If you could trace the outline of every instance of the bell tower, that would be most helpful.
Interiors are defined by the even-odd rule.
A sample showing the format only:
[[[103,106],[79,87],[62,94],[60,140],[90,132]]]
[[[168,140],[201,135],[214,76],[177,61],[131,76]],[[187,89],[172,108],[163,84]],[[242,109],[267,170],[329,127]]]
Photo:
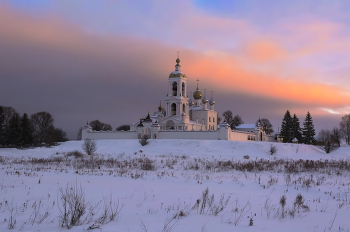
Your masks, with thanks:
[[[188,118],[189,107],[189,103],[187,93],[187,79],[185,74],[181,72],[180,60],[178,56],[176,60],[175,71],[169,74],[168,83],[168,92],[167,96],[165,100],[166,106],[166,116],[176,116],[181,118],[185,120]]]

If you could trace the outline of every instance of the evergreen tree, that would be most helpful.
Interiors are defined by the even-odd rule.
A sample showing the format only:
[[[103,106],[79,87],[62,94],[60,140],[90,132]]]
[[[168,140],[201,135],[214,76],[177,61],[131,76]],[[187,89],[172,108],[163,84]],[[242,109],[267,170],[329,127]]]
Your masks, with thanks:
[[[21,143],[24,147],[28,147],[32,145],[33,145],[34,136],[33,133],[34,133],[33,128],[27,114],[25,113],[24,113],[21,119]]]
[[[2,106],[0,106],[0,147],[4,146],[5,144],[5,128],[6,130],[5,123],[5,115],[4,110]]]
[[[18,113],[14,113],[10,120],[6,130],[6,137],[7,135],[6,142],[7,146],[14,147],[21,145],[21,133],[22,135],[21,128],[21,119]]]
[[[302,129],[300,127],[300,123],[298,118],[295,113],[292,119],[292,127],[293,137],[292,139],[296,138],[298,139],[298,143],[302,143],[303,142],[302,139]]]
[[[305,119],[305,122],[303,123],[304,127],[302,133],[303,131],[303,140],[305,144],[312,144],[314,141],[315,131],[312,118],[310,113],[308,112]]]
[[[292,131],[292,123],[293,121],[291,116],[289,110],[287,110],[282,121],[281,130],[281,137],[283,138],[283,142],[288,143],[286,142],[291,142],[292,138],[293,139],[291,135]]]

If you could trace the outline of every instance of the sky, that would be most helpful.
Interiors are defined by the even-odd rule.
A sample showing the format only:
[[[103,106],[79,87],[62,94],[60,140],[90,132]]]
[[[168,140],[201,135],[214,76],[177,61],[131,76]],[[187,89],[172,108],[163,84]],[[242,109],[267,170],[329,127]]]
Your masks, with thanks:
[[[67,132],[70,139],[75,139],[79,127],[95,119],[112,125],[113,129],[120,125],[133,123],[148,114],[156,111],[160,101],[164,101],[167,91],[168,76],[173,71],[178,50],[182,68],[188,79],[188,92],[194,92],[198,78],[199,88],[209,96],[212,90],[216,104],[214,109],[220,113],[230,109],[234,115],[239,114],[245,123],[254,123],[259,117],[270,119],[276,132],[280,127],[284,113],[288,110],[299,117],[300,123],[304,121],[306,114],[310,110],[317,131],[338,126],[342,116],[350,113],[350,14],[350,1],[334,1],[312,0],[296,1],[249,0],[215,1],[204,0],[184,1],[141,1],[43,0],[2,0],[0,6],[0,105],[13,107],[20,113],[32,114],[41,111],[47,111],[53,115],[56,127],[60,127]]]

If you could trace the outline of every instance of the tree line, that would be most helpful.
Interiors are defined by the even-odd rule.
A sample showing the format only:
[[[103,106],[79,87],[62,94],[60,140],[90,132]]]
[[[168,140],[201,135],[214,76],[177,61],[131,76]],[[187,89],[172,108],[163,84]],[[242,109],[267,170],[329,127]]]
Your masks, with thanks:
[[[339,127],[334,127],[334,128],[330,130],[326,129],[322,129],[319,133],[318,136],[318,140],[325,143],[328,146],[340,146],[340,143],[341,139],[344,139],[346,143],[350,145],[350,114],[345,114],[342,118],[339,124]]]
[[[25,113],[21,116],[16,110],[11,107],[0,106],[0,147],[26,148],[30,147],[45,146],[52,146],[57,144],[57,142],[64,142],[68,140],[66,132],[59,128],[54,127],[54,119],[50,113],[46,112],[40,112],[30,115],[30,117]]]
[[[311,115],[310,112],[307,112],[305,119],[303,123],[303,128],[301,128],[299,120],[296,114],[294,114],[292,118],[289,110],[287,110],[282,120],[280,135],[281,138],[284,143],[291,143],[295,137],[298,141],[298,143],[313,144],[315,141],[315,131],[313,123],[313,120]]]

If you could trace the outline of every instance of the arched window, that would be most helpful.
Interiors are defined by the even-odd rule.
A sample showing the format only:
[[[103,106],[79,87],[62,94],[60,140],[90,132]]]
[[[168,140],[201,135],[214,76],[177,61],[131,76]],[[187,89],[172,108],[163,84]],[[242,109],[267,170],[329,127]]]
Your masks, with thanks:
[[[250,135],[248,135],[248,140],[250,140]]]
[[[182,86],[182,96],[186,97],[185,94],[185,84],[183,81]]]
[[[176,115],[176,105],[174,102],[171,106],[171,115]]]
[[[182,112],[185,112],[185,104],[183,104],[183,107]]]
[[[177,96],[177,82],[173,82],[172,84],[172,88],[173,94],[171,95],[176,96]]]

